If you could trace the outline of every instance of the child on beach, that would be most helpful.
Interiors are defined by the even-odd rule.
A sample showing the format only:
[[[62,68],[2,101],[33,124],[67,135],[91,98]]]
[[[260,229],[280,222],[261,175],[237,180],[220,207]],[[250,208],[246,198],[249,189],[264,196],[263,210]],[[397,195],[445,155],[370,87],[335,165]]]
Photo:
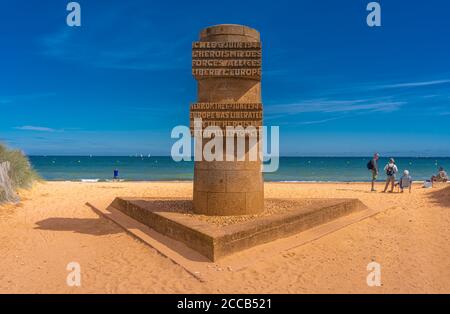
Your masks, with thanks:
[[[405,170],[403,176],[400,178],[399,183],[398,183],[402,194],[404,191],[404,189],[409,188],[409,193],[411,193],[412,185],[412,178],[408,170]]]

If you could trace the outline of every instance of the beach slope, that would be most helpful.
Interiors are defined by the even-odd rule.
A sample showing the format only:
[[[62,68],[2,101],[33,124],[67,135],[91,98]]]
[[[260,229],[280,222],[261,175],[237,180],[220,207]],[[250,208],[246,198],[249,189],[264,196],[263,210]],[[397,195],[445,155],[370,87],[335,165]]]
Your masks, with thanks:
[[[190,197],[192,193],[192,182],[89,183],[61,182],[37,183],[32,190],[21,192],[22,204],[0,207],[0,253],[2,260],[0,271],[0,293],[374,293],[450,293],[450,187],[424,189],[415,184],[413,193],[396,194],[370,193],[368,184],[356,183],[265,183],[265,197],[292,198],[358,198],[368,207],[381,210],[378,214],[314,241],[288,251],[275,254],[269,259],[259,260],[238,272],[231,269],[217,269],[209,282],[200,282],[179,266],[149,247],[131,237],[111,221],[100,217],[87,206],[85,202],[94,201],[106,204],[118,196],[137,197]],[[368,273],[367,266],[373,260],[381,265],[382,287],[369,287],[366,282]],[[65,281],[69,272],[66,268],[73,261],[81,266],[81,287],[69,287]]]

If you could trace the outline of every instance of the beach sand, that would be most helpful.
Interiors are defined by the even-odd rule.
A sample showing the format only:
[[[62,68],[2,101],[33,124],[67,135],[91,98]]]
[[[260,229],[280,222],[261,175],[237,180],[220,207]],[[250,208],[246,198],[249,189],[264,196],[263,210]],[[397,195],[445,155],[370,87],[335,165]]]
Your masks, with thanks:
[[[22,204],[0,207],[0,293],[450,293],[450,186],[423,190],[420,185],[415,185],[412,194],[386,194],[369,192],[369,184],[357,183],[265,183],[265,197],[296,198],[359,198],[367,207],[383,210],[378,214],[294,249],[260,260],[242,270],[218,269],[211,280],[201,282],[152,248],[136,240],[110,221],[97,215],[86,204],[89,200],[108,204],[117,196],[140,197],[192,197],[192,182],[94,183],[49,182],[36,184],[30,191],[21,191]],[[381,265],[382,287],[369,287],[366,282],[367,264],[374,260]],[[81,287],[70,287],[66,284],[67,266],[72,261],[81,265]],[[379,183],[378,189],[382,190],[383,184]]]

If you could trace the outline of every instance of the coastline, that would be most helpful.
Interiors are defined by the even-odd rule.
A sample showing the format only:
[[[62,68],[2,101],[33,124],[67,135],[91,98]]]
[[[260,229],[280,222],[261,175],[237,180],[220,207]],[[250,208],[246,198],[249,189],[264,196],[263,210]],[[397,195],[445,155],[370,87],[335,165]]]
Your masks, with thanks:
[[[68,183],[193,183],[193,180],[121,180],[117,181],[111,180],[102,180],[82,179],[80,180],[43,180],[43,182],[52,182],[59,183],[57,182]],[[332,181],[333,180],[325,181],[310,181],[302,180],[292,181],[288,180],[276,181],[265,180],[265,184],[370,184],[371,181]],[[425,180],[412,180],[413,184],[423,184]],[[385,182],[385,180],[377,180],[376,183],[380,184]],[[446,183],[446,184],[450,184],[450,181]]]
[[[194,170],[194,161],[174,162],[170,156],[144,158],[134,157],[117,157],[113,156],[105,157],[52,156],[46,157],[30,156],[30,161],[34,169],[45,179],[51,181],[79,181],[83,180],[90,181],[96,180],[104,182],[113,179],[113,171],[118,170],[118,177],[128,182],[141,181],[188,181],[193,180]],[[279,157],[279,167],[276,172],[264,173],[264,181],[270,182],[370,182],[371,174],[367,168],[367,163],[370,158],[365,157]],[[419,181],[430,179],[432,175],[437,173],[439,165],[445,168],[450,167],[450,158],[425,158],[403,157],[396,160],[401,174],[405,168],[409,170],[414,180]],[[384,180],[385,175],[381,172],[379,178],[380,182]],[[381,159],[380,168],[388,160]]]

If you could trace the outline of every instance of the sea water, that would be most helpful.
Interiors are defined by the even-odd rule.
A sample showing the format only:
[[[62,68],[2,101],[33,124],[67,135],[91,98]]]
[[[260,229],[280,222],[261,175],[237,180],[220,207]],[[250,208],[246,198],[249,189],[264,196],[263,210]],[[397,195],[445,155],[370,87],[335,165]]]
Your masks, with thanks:
[[[193,179],[194,162],[174,162],[170,156],[164,157],[154,157],[140,156],[136,157],[112,156],[105,157],[87,156],[29,156],[32,165],[45,180],[56,181],[104,181],[113,179],[114,169],[119,170],[119,178],[126,181],[187,181]],[[366,165],[371,157],[281,157],[279,169],[273,173],[264,173],[264,181],[307,182],[365,182],[371,180],[371,174]],[[438,171],[439,167],[450,168],[450,158],[433,158],[402,157],[395,159],[400,172],[408,168],[414,180],[420,181],[428,179]],[[379,161],[380,174],[379,181],[385,178],[383,169],[388,160],[382,157]]]

